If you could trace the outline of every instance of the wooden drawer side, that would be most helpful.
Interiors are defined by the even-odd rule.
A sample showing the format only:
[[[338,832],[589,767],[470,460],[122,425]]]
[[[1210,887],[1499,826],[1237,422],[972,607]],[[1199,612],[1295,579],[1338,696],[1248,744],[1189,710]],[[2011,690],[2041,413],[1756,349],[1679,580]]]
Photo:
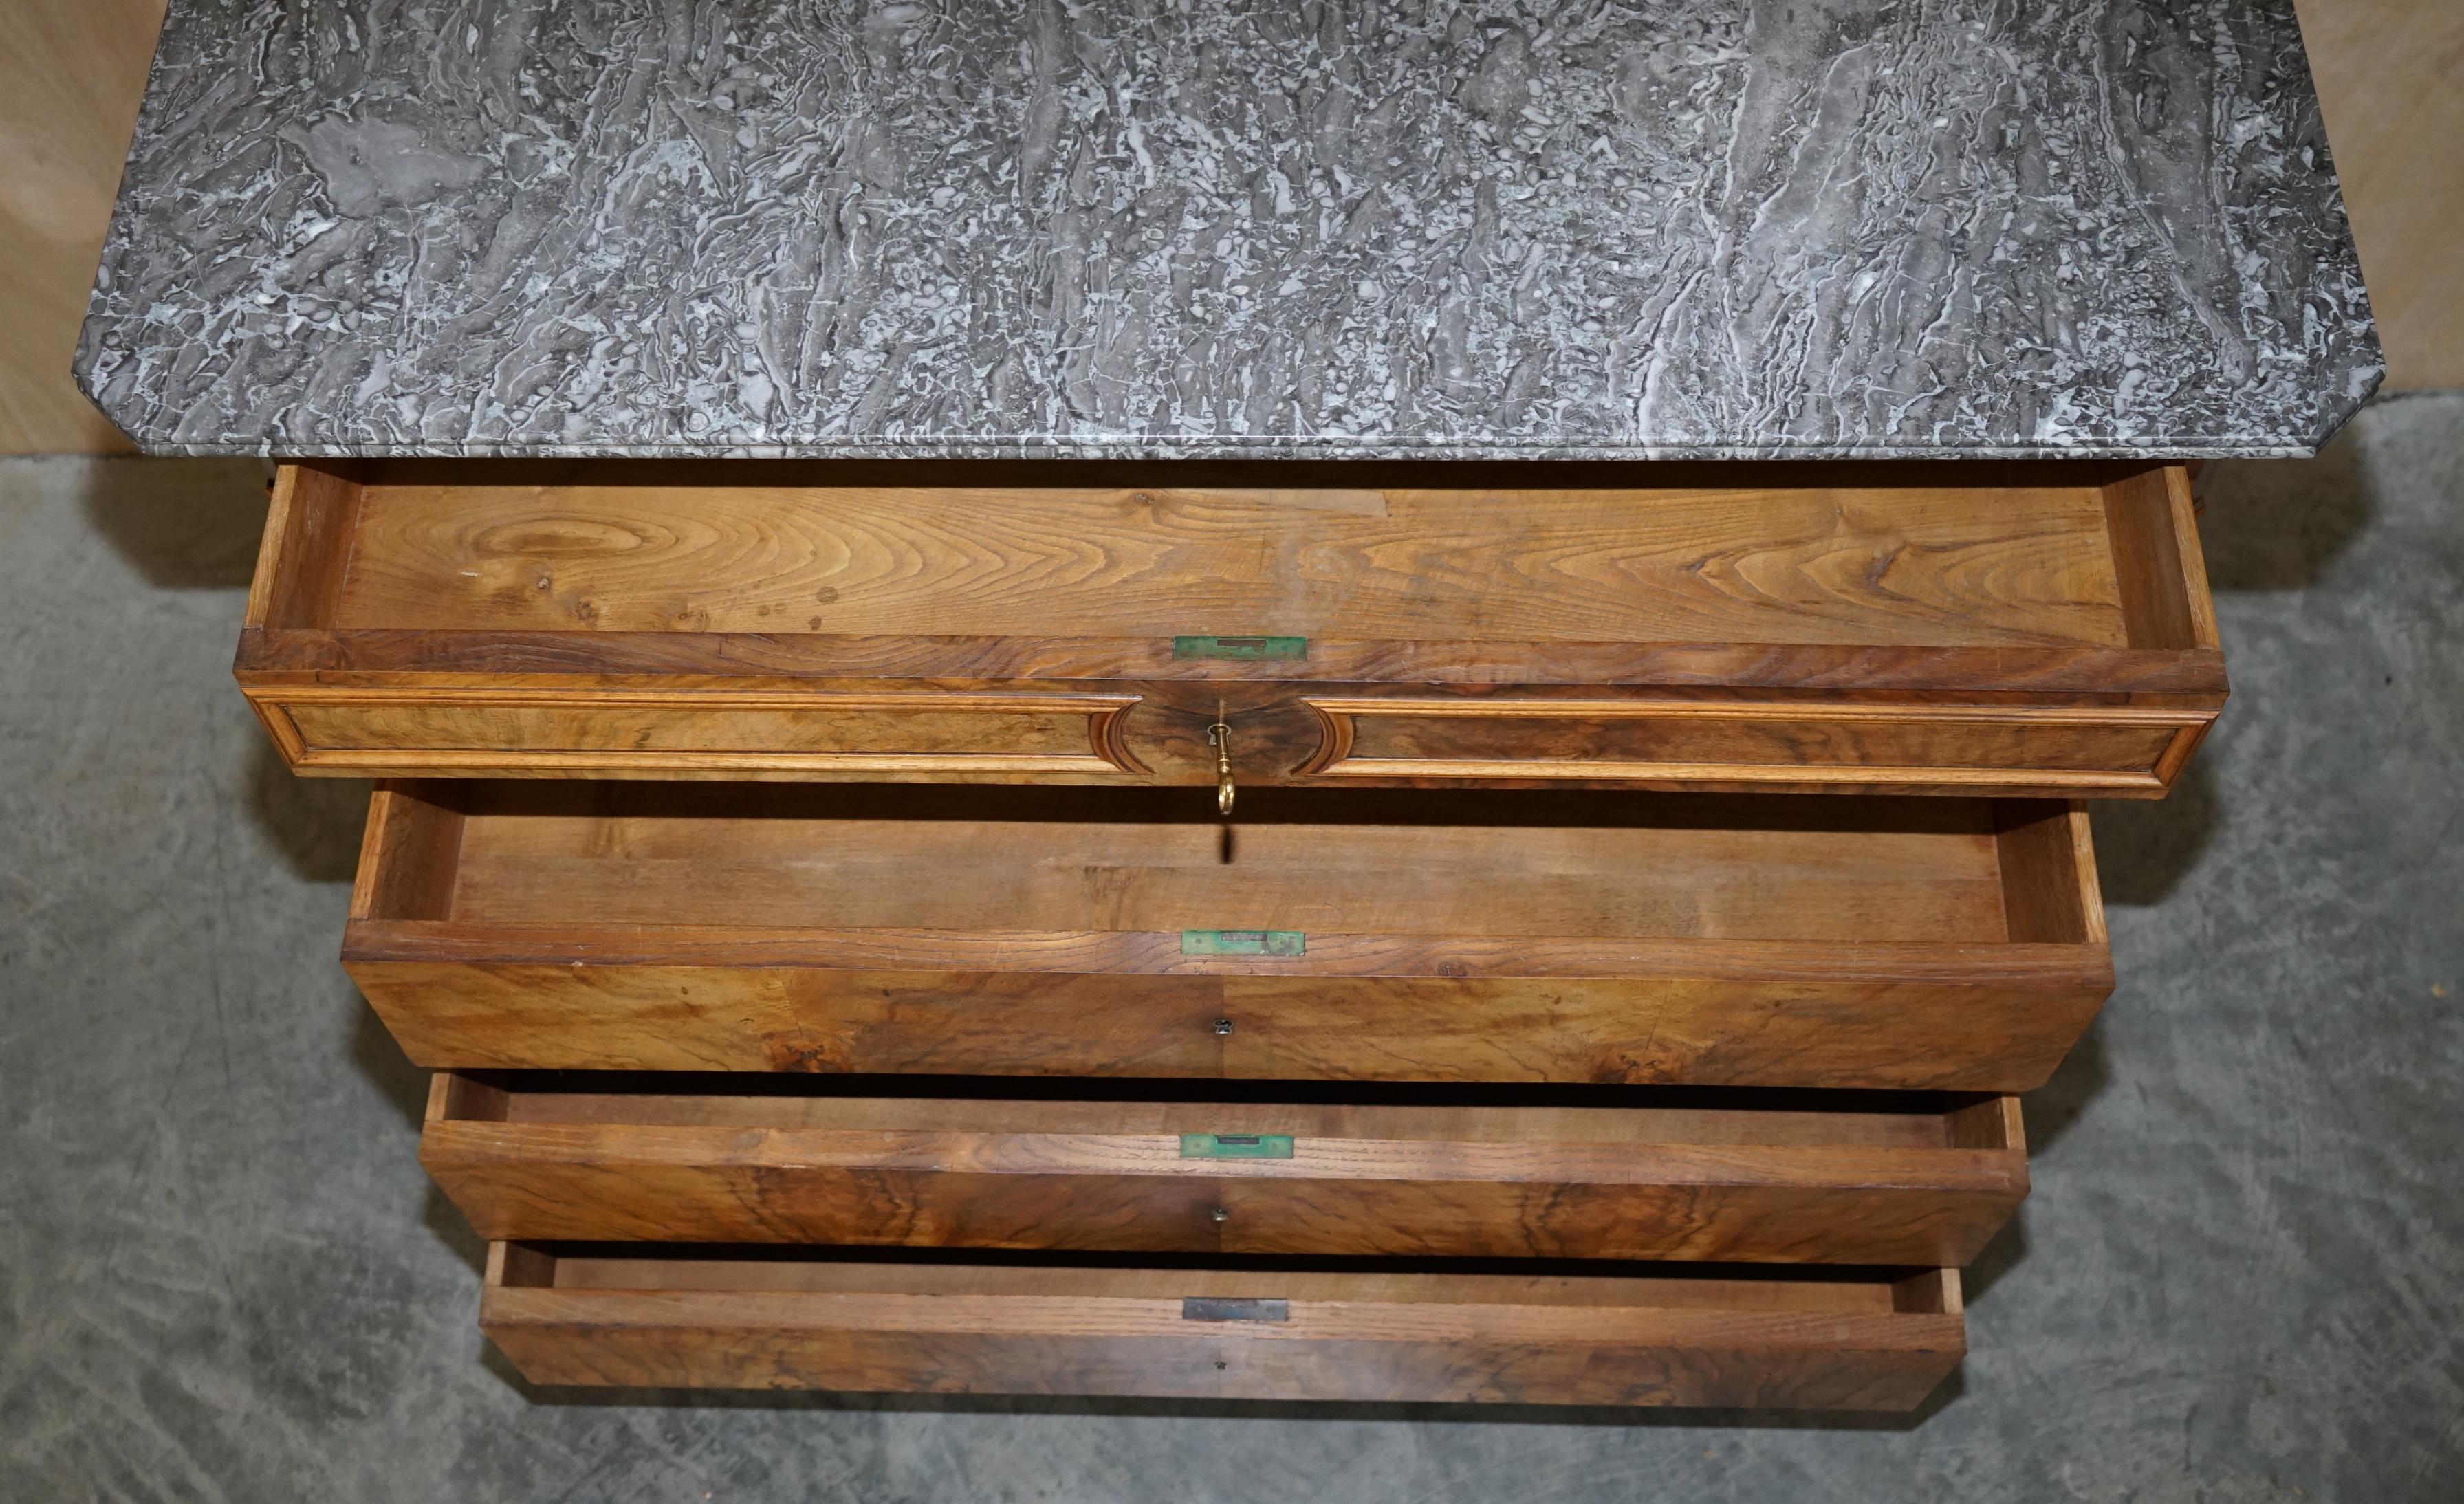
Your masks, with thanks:
[[[2130,647],[2179,651],[2218,649],[2219,643],[2188,470],[2177,466],[2118,467],[2102,487],[2108,538],[2126,638]]]
[[[347,462],[278,467],[242,623],[246,630],[320,629],[332,625],[341,596],[351,550],[355,542],[363,490],[360,466]]]

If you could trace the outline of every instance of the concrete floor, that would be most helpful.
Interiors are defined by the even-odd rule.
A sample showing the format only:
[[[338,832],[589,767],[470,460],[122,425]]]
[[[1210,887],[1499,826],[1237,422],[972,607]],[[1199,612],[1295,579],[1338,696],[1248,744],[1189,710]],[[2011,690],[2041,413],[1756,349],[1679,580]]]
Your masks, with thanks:
[[[2464,1054],[2464,394],[2377,405],[2319,462],[2215,466],[2205,530],[2236,696],[2181,790],[2162,805],[2105,806],[2095,817],[2122,988],[2053,1084],[2028,1100],[2036,1186],[2017,1224],[1970,1273],[1971,1358],[1926,1413],[1898,1421],[808,1397],[535,1395],[486,1354],[473,1323],[478,1247],[413,1161],[422,1079],[372,1022],[335,962],[365,786],[284,775],[226,672],[263,504],[253,463],[0,460],[0,1499],[460,1500],[2453,1500],[2464,1496],[2464,1161],[2455,1105]]]

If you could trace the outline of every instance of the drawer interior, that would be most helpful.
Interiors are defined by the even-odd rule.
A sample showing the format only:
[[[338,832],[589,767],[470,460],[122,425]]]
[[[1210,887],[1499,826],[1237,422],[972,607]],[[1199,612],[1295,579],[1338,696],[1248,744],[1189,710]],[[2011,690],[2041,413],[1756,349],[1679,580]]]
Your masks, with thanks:
[[[917,786],[509,783],[469,781],[385,786],[354,912],[361,918],[500,924],[989,932],[1392,934],[1433,937],[2101,943],[2092,865],[2067,806],[2056,802],[1265,789],[1244,794],[1237,822],[1219,820],[1205,799],[1176,789],[976,789]]]
[[[1030,1083],[978,1084],[909,1078],[870,1085],[860,1078],[777,1077],[749,1088],[743,1075],[647,1073],[441,1073],[430,1106],[431,1122],[782,1130],[829,1134],[1148,1139],[1191,1135],[1289,1135],[1303,1160],[1320,1144],[1488,1144],[1532,1148],[1699,1146],[1999,1150],[2021,1148],[2013,1098],[1980,1094],[1714,1091],[1667,1088],[1492,1089],[1265,1084],[1056,1081],[1035,1095],[1021,1095]],[[1221,1169],[1254,1168],[1253,1161],[1204,1161]]]
[[[947,1295],[1177,1302],[1190,1298],[1368,1304],[1800,1313],[1841,1316],[1959,1312],[1955,1273],[1868,1267],[1793,1268],[1647,1265],[1648,1273],[1604,1273],[1551,1261],[1532,1261],[1537,1272],[1503,1272],[1505,1261],[1384,1260],[1317,1261],[1287,1259],[1194,1260],[965,1254],[847,1257],[845,1250],[500,1244],[489,1279],[494,1288],[899,1295]]]
[[[1254,633],[1360,641],[1821,644],[1881,647],[2188,648],[2213,645],[2178,471],[2083,464],[1488,467],[910,466],[376,461],[291,468],[251,605],[252,627],[362,632],[646,633],[1112,639]]]

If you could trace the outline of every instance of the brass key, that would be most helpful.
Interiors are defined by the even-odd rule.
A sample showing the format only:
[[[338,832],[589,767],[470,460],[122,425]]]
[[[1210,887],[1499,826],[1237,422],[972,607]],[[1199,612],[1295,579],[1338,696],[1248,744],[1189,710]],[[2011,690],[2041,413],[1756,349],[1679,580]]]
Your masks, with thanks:
[[[1233,812],[1236,792],[1229,752],[1229,727],[1223,720],[1220,719],[1208,728],[1208,741],[1216,747],[1218,755],[1218,797],[1219,812],[1226,817]]]

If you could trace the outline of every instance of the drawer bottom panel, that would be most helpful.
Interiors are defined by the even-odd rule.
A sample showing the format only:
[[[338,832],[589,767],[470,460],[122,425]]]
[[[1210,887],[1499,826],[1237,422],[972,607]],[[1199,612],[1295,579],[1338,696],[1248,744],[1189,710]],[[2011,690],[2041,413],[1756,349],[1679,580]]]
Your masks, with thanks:
[[[1722,1272],[1636,1275],[1411,1273],[850,1263],[673,1247],[605,1251],[501,1242],[491,1247],[481,1317],[483,1330],[532,1383],[1306,1401],[1723,1406],[1896,1410],[1914,1409],[1965,1355],[1964,1322],[1955,1271]]]

